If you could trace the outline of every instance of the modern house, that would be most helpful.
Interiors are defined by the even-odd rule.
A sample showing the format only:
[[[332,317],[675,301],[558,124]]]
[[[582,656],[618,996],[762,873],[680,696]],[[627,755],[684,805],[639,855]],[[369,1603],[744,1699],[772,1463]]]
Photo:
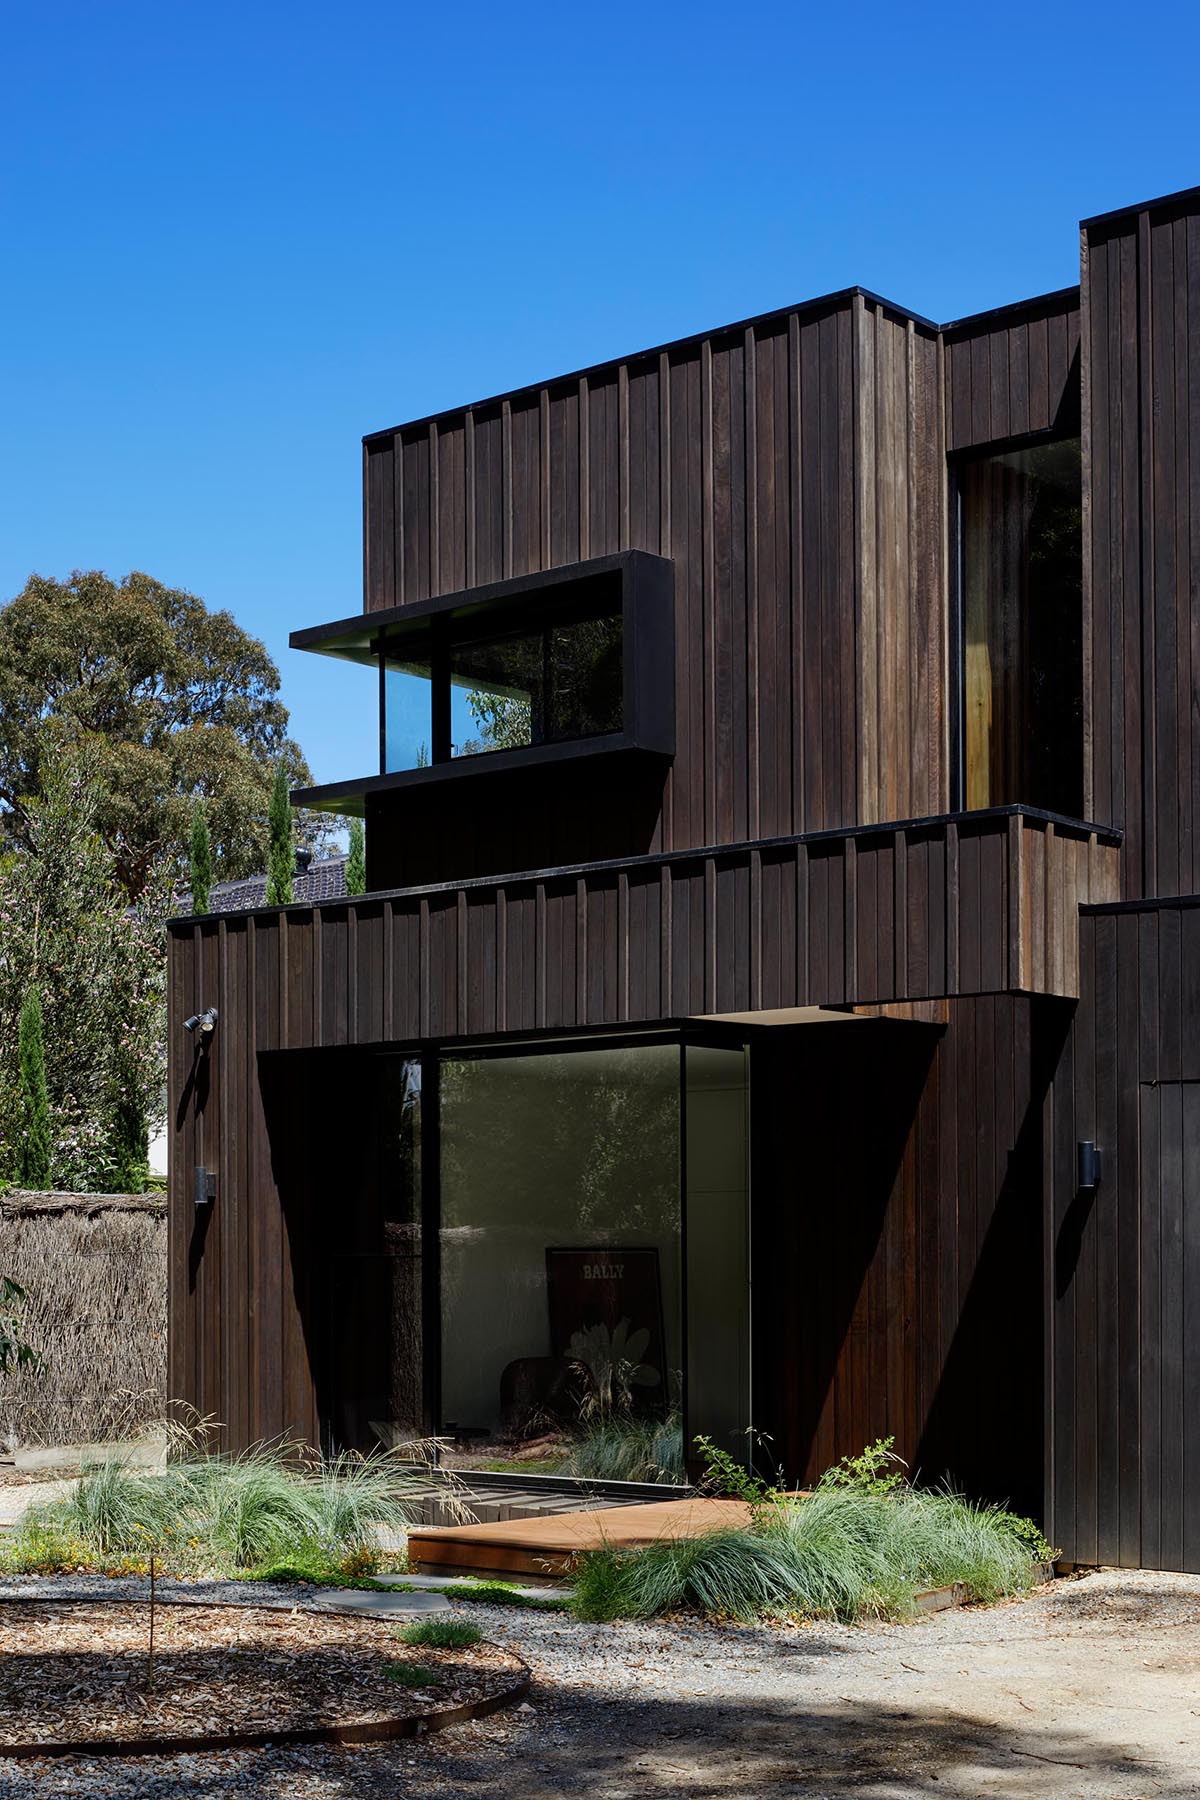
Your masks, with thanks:
[[[579,1403],[579,1370],[745,1456],[749,1445],[798,1481],[886,1433],[916,1471],[1037,1512],[1068,1559],[1200,1571],[1200,189],[1083,222],[1081,285],[942,326],[856,288],[365,438],[363,611],[296,631],[294,646],[363,664],[363,705],[380,704],[380,765],[297,798],[367,819],[367,895],[172,924],[171,1382],[176,1395],[224,1421],[232,1445],[284,1432],[362,1448],[427,1428],[473,1443],[513,1442]],[[217,1029],[190,1037],[182,1021],[213,1006]]]

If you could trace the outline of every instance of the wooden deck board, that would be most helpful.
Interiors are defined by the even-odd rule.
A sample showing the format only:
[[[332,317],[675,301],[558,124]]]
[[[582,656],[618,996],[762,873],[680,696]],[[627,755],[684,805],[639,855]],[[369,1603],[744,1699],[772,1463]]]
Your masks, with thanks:
[[[575,1554],[606,1546],[623,1549],[636,1548],[665,1537],[693,1537],[748,1523],[751,1511],[743,1501],[691,1497],[670,1501],[605,1507],[539,1517],[466,1525],[422,1528],[409,1534],[409,1559],[419,1571],[470,1570],[541,1575],[564,1572]]]

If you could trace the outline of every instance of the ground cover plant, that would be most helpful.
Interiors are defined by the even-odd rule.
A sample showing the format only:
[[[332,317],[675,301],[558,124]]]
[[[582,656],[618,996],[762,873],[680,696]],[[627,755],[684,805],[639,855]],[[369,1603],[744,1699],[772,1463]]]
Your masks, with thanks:
[[[662,1540],[632,1552],[603,1549],[581,1557],[575,1576],[575,1610],[588,1620],[651,1616],[687,1608],[738,1619],[768,1615],[826,1617],[850,1621],[870,1616],[899,1618],[911,1614],[920,1591],[959,1583],[967,1599],[986,1602],[1030,1589],[1053,1552],[1032,1522],[950,1491],[917,1489],[905,1479],[888,1439],[832,1470],[810,1496],[794,1496],[750,1479],[739,1482],[750,1509],[748,1524],[692,1539]]]
[[[482,1633],[474,1625],[457,1619],[423,1618],[399,1630],[396,1634],[406,1646],[439,1649],[459,1649],[473,1646],[481,1641]]]
[[[567,1595],[550,1592],[534,1595],[520,1590],[511,1583],[496,1580],[477,1579],[439,1590],[460,1602],[495,1605],[546,1611],[570,1611],[573,1602]]]
[[[234,1457],[211,1452],[196,1434],[176,1438],[174,1455],[163,1470],[138,1469],[117,1453],[92,1463],[62,1496],[28,1511],[4,1544],[3,1563],[12,1571],[27,1572],[86,1567],[136,1571],[155,1553],[165,1573],[221,1573],[236,1571],[266,1580],[291,1580],[343,1586],[365,1584],[380,1566],[377,1531],[401,1532],[418,1517],[429,1477],[391,1454],[305,1459],[292,1444],[259,1445]]]
[[[392,1663],[384,1664],[383,1673],[387,1678],[406,1688],[418,1689],[440,1685],[445,1679],[444,1673],[430,1666],[417,1663]]]

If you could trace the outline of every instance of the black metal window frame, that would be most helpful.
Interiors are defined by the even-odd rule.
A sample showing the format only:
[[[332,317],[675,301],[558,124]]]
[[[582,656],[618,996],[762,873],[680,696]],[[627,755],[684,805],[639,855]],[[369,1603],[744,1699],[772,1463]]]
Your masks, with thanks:
[[[296,805],[362,814],[369,794],[613,753],[669,758],[675,753],[675,692],[674,568],[670,560],[648,552],[630,550],[291,633],[290,646],[376,666],[380,709],[380,773],[295,792]],[[605,581],[618,591],[621,622],[622,716],[619,730],[455,757],[450,752],[450,688],[448,656],[454,641],[518,635],[556,617],[572,623]],[[431,665],[431,758],[428,766],[385,772],[385,669],[406,641],[419,646]]]

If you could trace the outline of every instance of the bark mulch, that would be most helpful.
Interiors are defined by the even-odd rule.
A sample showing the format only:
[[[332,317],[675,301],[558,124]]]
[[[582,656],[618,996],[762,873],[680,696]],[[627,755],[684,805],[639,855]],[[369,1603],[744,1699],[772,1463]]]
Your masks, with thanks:
[[[448,1651],[404,1646],[386,1620],[250,1607],[160,1603],[156,1610],[153,1679],[147,1680],[149,1605],[112,1602],[29,1601],[0,1603],[0,1755],[213,1748],[228,1745],[327,1739],[350,1742],[428,1731],[494,1710],[526,1692],[529,1673],[519,1658],[488,1644]],[[427,1684],[410,1688],[397,1678],[397,1665],[431,1670]]]

